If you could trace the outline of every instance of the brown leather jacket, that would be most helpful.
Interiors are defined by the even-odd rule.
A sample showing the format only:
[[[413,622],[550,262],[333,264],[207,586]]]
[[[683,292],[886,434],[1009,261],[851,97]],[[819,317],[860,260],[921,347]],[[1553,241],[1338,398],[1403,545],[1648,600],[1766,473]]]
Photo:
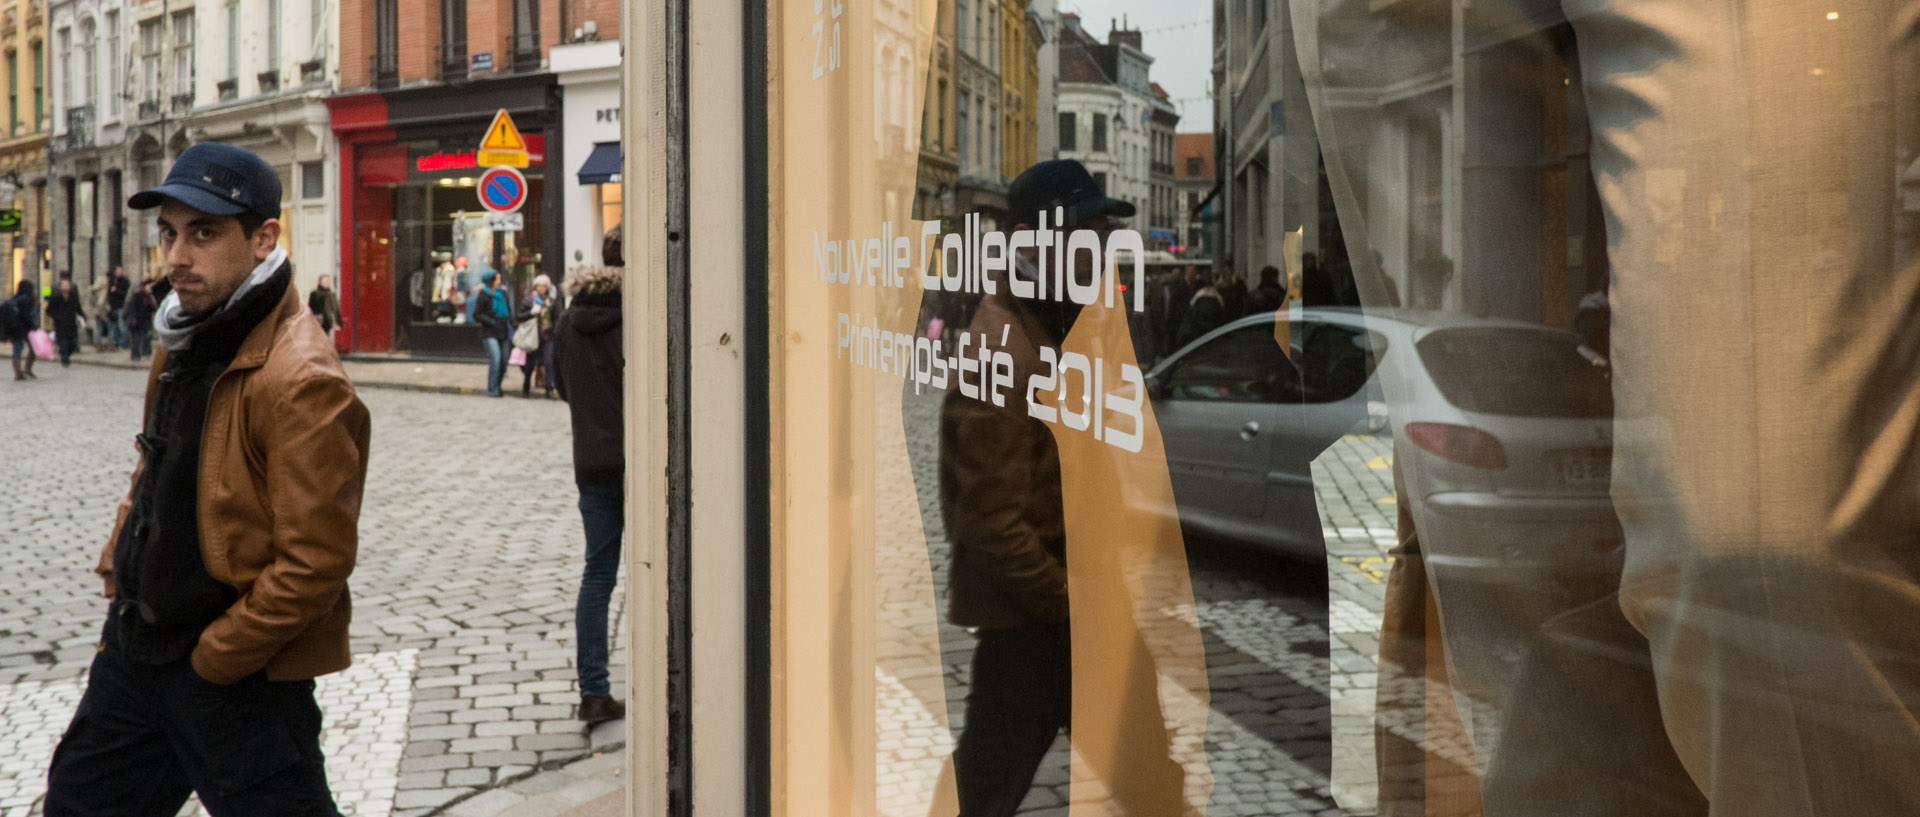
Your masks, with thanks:
[[[1043,329],[1003,291],[982,300],[969,329],[975,338],[986,337],[991,348],[1004,351],[1013,359],[1013,388],[1007,389],[1004,407],[964,396],[958,384],[950,381],[940,417],[940,503],[952,551],[949,579],[949,619],[959,626],[1002,628],[1068,621],[1064,517],[1059,453],[1050,428],[1027,413],[1026,391],[1030,376],[1041,369],[1040,345],[1052,343]]]
[[[349,642],[350,601],[346,581],[356,561],[358,519],[367,464],[371,420],[341,368],[331,341],[311,318],[291,285],[272,314],[249,332],[228,368],[211,389],[202,441],[197,509],[204,562],[212,577],[237,589],[238,601],[203,631],[190,660],[203,679],[222,684],[235,682],[264,668],[270,680],[304,680],[344,669],[352,663]],[[122,504],[96,569],[112,588],[113,551],[131,504],[131,494]],[[146,393],[150,405],[167,356],[164,350],[155,354]],[[133,473],[136,485],[145,466],[144,460]]]

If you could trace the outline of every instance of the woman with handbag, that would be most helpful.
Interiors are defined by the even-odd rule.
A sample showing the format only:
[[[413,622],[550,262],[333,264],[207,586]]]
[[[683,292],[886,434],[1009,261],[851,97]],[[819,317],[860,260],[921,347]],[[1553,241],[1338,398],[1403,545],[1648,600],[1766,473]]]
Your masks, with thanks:
[[[31,280],[23,280],[18,283],[15,295],[8,300],[0,303],[0,332],[12,345],[12,362],[16,381],[36,378],[32,371],[32,366],[36,356],[29,339],[31,333],[38,330],[39,322],[38,298],[35,293],[35,283]],[[22,368],[22,354],[25,350],[25,366]]]
[[[546,398],[552,399],[554,395],[552,380],[552,330],[557,317],[558,300],[548,275],[535,276],[532,289],[523,300],[520,310],[515,315],[516,327],[513,339],[514,346],[522,352],[523,397],[529,397],[535,373],[539,371]]]

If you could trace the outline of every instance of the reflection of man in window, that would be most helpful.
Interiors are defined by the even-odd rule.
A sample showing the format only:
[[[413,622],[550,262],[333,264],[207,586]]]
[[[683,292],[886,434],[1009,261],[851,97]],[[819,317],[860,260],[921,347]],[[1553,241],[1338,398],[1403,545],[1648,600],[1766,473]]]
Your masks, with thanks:
[[[952,623],[978,629],[965,724],[953,756],[961,816],[1011,815],[1018,809],[1045,754],[1071,718],[1072,688],[1065,521],[1059,452],[1048,426],[1028,415],[1025,388],[1010,390],[1003,407],[951,391],[942,407],[940,441],[941,506],[952,547],[949,600]],[[1133,206],[1108,197],[1079,162],[1062,159],[1034,165],[1013,182],[1009,190],[1009,219],[1018,231],[1038,227],[1043,213],[1050,228],[1109,231],[1108,216],[1132,216]],[[1153,686],[1126,690],[1123,718],[1156,738],[1126,747],[1107,788],[1130,815],[1179,815],[1182,770],[1168,759],[1164,725]],[[1076,304],[1012,297],[1005,285],[981,301],[968,330],[1014,358],[1014,383],[1023,384],[1042,368],[1040,348],[1060,346],[1079,313]],[[1032,250],[1022,250],[1009,274],[1032,280],[1037,273]],[[1054,224],[1056,208],[1065,208],[1061,225]]]

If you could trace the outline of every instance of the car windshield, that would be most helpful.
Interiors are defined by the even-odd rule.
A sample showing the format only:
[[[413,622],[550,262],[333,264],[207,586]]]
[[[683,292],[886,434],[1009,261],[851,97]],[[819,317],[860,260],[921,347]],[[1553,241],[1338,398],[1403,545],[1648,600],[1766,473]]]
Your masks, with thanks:
[[[1456,407],[1471,412],[1511,416],[1586,418],[1611,416],[1613,410],[1610,383],[1606,369],[1591,362],[1578,351],[1579,340],[1571,335],[1520,328],[1464,328],[1434,331],[1416,344],[1420,358],[1444,398]]]

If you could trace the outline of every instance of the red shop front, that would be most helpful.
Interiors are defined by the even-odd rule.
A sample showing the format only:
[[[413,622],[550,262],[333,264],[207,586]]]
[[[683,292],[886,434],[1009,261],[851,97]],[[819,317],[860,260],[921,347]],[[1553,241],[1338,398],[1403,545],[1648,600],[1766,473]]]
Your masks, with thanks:
[[[558,185],[545,185],[545,167],[561,160],[546,148],[560,145],[558,105],[550,74],[477,83],[462,95],[414,89],[340,97],[328,100],[340,149],[342,202],[340,255],[343,340],[349,352],[378,354],[397,353],[436,358],[483,358],[479,328],[468,320],[468,295],[491,271],[502,271],[515,300],[544,273],[557,283],[563,278]],[[527,140],[531,165],[523,170],[530,190],[516,227],[489,222],[474,187],[483,169],[474,160],[475,149],[497,110],[508,109]]]

